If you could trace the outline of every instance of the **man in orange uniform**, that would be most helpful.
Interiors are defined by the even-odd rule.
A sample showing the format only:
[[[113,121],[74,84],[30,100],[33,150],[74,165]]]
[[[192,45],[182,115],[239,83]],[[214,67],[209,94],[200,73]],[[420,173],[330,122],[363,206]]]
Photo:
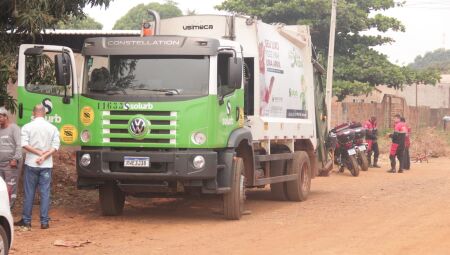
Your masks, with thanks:
[[[391,173],[396,173],[396,156],[399,162],[399,168],[398,173],[403,173],[404,161],[405,142],[407,130],[407,128],[404,122],[401,122],[401,116],[398,114],[394,116],[394,121],[395,125],[394,129],[394,133],[389,136],[392,138],[392,143],[390,153],[391,169],[387,171]]]
[[[406,170],[410,170],[410,159],[409,150],[411,142],[410,140],[411,136],[411,127],[406,123],[406,119],[403,117],[402,116],[401,120],[406,126],[407,132],[405,138],[405,145],[404,160],[404,164],[403,169]]]
[[[379,149],[377,139],[378,134],[376,117],[372,116],[371,118],[364,123],[364,127],[366,130],[366,141],[368,144],[368,156],[369,166],[372,167],[376,168],[380,168],[381,167],[377,164],[379,155]],[[372,162],[372,153],[373,155],[373,165]]]

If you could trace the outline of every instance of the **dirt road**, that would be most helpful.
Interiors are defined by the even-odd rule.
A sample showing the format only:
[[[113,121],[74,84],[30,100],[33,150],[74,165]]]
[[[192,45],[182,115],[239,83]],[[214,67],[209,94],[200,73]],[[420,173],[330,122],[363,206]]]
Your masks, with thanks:
[[[301,203],[271,201],[268,190],[249,191],[247,205],[252,214],[243,217],[242,221],[225,221],[217,213],[221,204],[215,199],[179,199],[167,200],[129,199],[123,216],[110,218],[101,217],[95,199],[90,199],[86,205],[76,208],[52,208],[51,215],[53,220],[49,230],[39,230],[38,211],[34,211],[33,229],[28,232],[17,232],[13,254],[197,254],[450,254],[450,158],[433,159],[429,164],[413,164],[412,170],[402,174],[387,174],[384,168],[361,173],[359,177],[350,177],[348,172],[314,179],[309,200]],[[80,241],[87,240],[92,242],[80,248],[55,247],[54,240]],[[94,197],[92,193],[84,191],[88,197]]]

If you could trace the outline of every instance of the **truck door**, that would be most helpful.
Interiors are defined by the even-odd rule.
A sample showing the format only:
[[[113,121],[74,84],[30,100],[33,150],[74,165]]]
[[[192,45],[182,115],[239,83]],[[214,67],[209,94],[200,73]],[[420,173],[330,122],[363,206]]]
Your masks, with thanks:
[[[231,132],[235,129],[243,126],[244,118],[244,94],[241,87],[242,81],[243,59],[236,57],[236,53],[224,50],[218,54],[217,73],[217,93],[219,100],[219,111],[218,120],[220,132],[218,132],[218,141],[227,141]]]
[[[28,44],[20,46],[18,66],[18,100],[17,123],[21,126],[31,121],[33,108],[36,104],[42,104],[46,110],[46,119],[60,130],[61,143],[67,145],[78,145],[78,88],[76,75],[74,54],[71,49],[63,46],[43,45],[32,45]]]

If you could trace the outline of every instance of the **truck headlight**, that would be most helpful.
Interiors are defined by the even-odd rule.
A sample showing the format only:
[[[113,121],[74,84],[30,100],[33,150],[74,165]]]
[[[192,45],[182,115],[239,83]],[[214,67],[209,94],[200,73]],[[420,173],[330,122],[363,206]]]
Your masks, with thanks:
[[[90,154],[83,154],[80,159],[80,165],[84,167],[85,167],[89,166],[91,162],[91,158]]]
[[[86,143],[90,141],[91,136],[89,131],[87,130],[83,130],[81,133],[80,138],[82,142]]]
[[[194,157],[192,162],[195,169],[200,169],[204,167],[205,165],[205,158],[203,156],[199,155],[198,155]]]
[[[201,145],[205,143],[207,138],[205,134],[201,132],[196,132],[192,134],[191,139],[193,143],[197,145]]]

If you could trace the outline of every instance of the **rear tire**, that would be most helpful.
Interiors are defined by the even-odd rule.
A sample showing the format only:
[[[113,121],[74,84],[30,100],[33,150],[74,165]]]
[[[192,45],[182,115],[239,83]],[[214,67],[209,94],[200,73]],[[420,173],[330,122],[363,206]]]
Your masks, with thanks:
[[[367,154],[362,151],[359,151],[358,154],[358,163],[360,163],[361,169],[363,171],[368,171],[369,167],[369,163],[368,161]]]
[[[286,185],[285,181],[280,183],[274,183],[270,184],[270,188],[272,197],[275,200],[284,201],[288,200],[287,195],[286,189]],[[284,160],[281,160],[277,161],[271,161],[270,164],[270,176],[272,177],[276,176],[285,175],[286,173],[287,162]]]
[[[227,193],[223,195],[224,217],[229,220],[239,220],[244,212],[245,194],[245,187],[244,183],[245,179],[243,174],[244,172],[244,168],[243,159],[239,157],[235,157],[233,161],[233,173],[231,186],[231,190]]]
[[[349,155],[349,159],[350,163],[349,161],[351,167],[350,171],[352,175],[356,177],[359,176],[360,168],[355,155],[351,155],[350,157]]]
[[[0,227],[0,254],[4,254],[7,255],[9,252],[9,242],[7,234],[3,226],[1,224]]]
[[[109,181],[99,187],[99,198],[102,215],[107,216],[114,216],[121,215],[123,211],[125,199],[125,195],[120,189],[115,182]]]
[[[298,179],[294,181],[287,182],[286,185],[287,196],[289,200],[294,201],[305,201],[307,198],[310,191],[311,183],[311,166],[308,154],[304,151],[298,151],[294,153],[294,157],[292,161],[288,165],[288,174],[298,174]]]

